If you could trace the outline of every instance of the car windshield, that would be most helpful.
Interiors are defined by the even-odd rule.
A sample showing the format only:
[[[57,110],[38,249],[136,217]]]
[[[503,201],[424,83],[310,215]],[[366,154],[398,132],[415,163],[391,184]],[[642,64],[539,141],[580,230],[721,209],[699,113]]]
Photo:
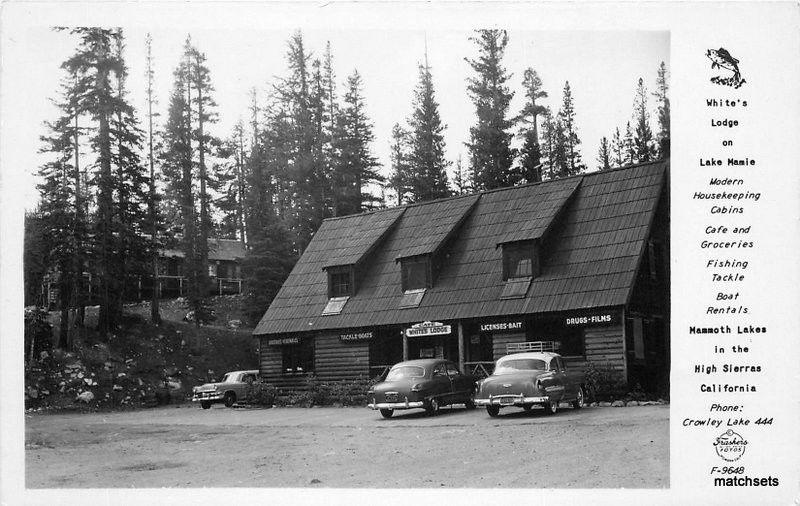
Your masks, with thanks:
[[[498,363],[494,373],[496,375],[509,374],[520,371],[531,370],[546,370],[546,364],[543,360],[535,359],[515,359],[511,360],[506,360]]]
[[[394,381],[402,379],[416,378],[420,378],[424,376],[424,368],[417,366],[399,366],[391,369],[386,378],[386,381]]]
[[[233,380],[231,373],[227,373],[220,379],[219,383],[225,383]]]

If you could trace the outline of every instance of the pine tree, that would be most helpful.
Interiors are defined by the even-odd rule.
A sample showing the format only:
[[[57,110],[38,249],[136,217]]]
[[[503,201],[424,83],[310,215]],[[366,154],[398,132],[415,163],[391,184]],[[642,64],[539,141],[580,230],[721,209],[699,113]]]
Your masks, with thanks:
[[[604,136],[601,140],[600,146],[598,152],[598,170],[610,170],[610,165],[611,155],[608,138]]]
[[[475,76],[468,79],[468,91],[476,108],[477,124],[470,128],[470,141],[466,144],[470,152],[470,163],[474,176],[474,183],[477,190],[511,186],[519,182],[520,175],[511,171],[515,150],[510,147],[512,135],[510,131],[514,122],[506,117],[511,100],[514,94],[505,83],[511,78],[502,64],[502,58],[508,42],[506,30],[478,30],[475,37],[470,38],[478,47],[478,58],[466,60],[474,70]]]
[[[625,163],[630,164],[635,163],[637,159],[636,156],[636,148],[633,135],[631,128],[630,122],[627,122],[626,127],[625,134],[623,139],[623,143],[625,150]]]
[[[335,136],[336,166],[340,190],[339,207],[335,215],[339,216],[357,213],[374,207],[379,199],[367,191],[370,184],[381,183],[385,179],[378,171],[379,164],[376,157],[372,155],[370,145],[374,141],[373,127],[366,114],[360,74],[355,70],[347,79],[347,89],[343,105],[337,117],[337,127]]]
[[[153,110],[156,100],[154,92],[154,75],[152,49],[152,38],[149,32],[145,40],[146,52],[146,73],[147,85],[146,90],[148,110],[148,136],[147,143],[148,147],[149,179],[149,207],[148,211],[149,219],[149,231],[154,243],[152,254],[152,269],[153,283],[151,297],[151,320],[154,325],[161,325],[160,304],[159,254],[157,246],[159,242],[159,237],[163,231],[160,225],[156,184],[154,145],[154,120],[157,115]]]
[[[633,140],[636,160],[639,162],[646,162],[651,161],[654,157],[653,135],[649,123],[650,118],[647,108],[647,91],[642,78],[639,78],[634,105],[634,118],[636,122],[635,135]]]
[[[562,106],[559,112],[559,118],[563,126],[564,132],[564,141],[565,153],[567,160],[567,173],[564,175],[574,175],[583,172],[586,168],[581,159],[581,155],[579,149],[581,142],[577,134],[577,128],[575,124],[575,115],[574,106],[571,89],[568,81],[564,85]]]
[[[659,129],[656,136],[658,156],[661,160],[670,156],[670,103],[668,93],[669,88],[667,70],[664,62],[662,61],[659,67],[656,83],[656,90],[653,94],[656,98],[658,106],[658,123]]]
[[[626,162],[627,152],[625,144],[620,134],[619,126],[617,127],[612,138],[611,147],[613,155],[613,166],[618,167],[624,166]]]
[[[546,112],[546,108],[535,101],[548,96],[542,88],[542,82],[535,70],[529,68],[524,71],[523,84],[527,101],[518,118],[526,127],[522,128],[520,135],[523,139],[523,146],[521,150],[520,172],[523,180],[529,183],[542,181],[542,154],[539,142],[538,124],[538,117]]]
[[[468,172],[464,169],[460,153],[457,159],[453,182],[457,196],[458,195],[463,195],[472,193],[471,179]]]
[[[391,170],[388,183],[396,196],[396,205],[399,206],[408,201],[409,185],[409,132],[402,127],[399,123],[395,123],[391,132],[390,150]]]
[[[412,202],[426,201],[449,196],[449,191],[446,171],[449,163],[445,158],[444,128],[438,110],[431,74],[426,55],[425,64],[419,66],[419,80],[414,96],[412,116],[409,120],[410,130],[410,147],[408,173],[409,194]]]

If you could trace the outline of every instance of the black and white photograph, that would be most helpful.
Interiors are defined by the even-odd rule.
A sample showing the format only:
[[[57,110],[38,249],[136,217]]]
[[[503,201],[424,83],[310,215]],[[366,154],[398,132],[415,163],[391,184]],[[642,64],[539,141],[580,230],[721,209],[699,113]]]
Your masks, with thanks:
[[[779,486],[775,473],[747,479],[763,433],[774,418],[727,394],[763,393],[761,355],[742,355],[754,347],[752,336],[711,340],[703,334],[768,333],[745,289],[760,267],[745,249],[761,247],[749,224],[760,208],[760,180],[728,171],[721,180],[707,166],[756,165],[735,134],[756,114],[758,75],[741,45],[705,43],[690,60],[706,90],[694,109],[713,112],[711,133],[722,133],[720,161],[704,150],[698,166],[687,129],[675,136],[674,94],[690,85],[675,78],[675,45],[684,35],[675,23],[613,21],[610,13],[569,24],[570,8],[548,8],[550,23],[513,20],[514,4],[481,22],[487,4],[365,6],[362,23],[358,5],[230,4],[208,2],[186,22],[175,22],[184,7],[142,3],[129,18],[103,11],[28,19],[3,40],[4,149],[5,195],[14,194],[18,256],[14,303],[19,318],[13,358],[20,391],[2,390],[17,399],[16,491],[37,503],[64,493],[66,504],[104,489],[126,503],[152,502],[168,488],[177,500],[273,497],[290,504],[336,501],[440,502],[448,497],[514,500],[545,491],[570,494],[596,490],[605,501],[636,491],[665,500],[687,458],[673,438],[710,432],[699,474],[719,488],[731,474],[749,485]],[[674,411],[675,378],[687,378],[702,381],[696,393],[701,409]],[[469,22],[433,22],[456,13],[460,6]],[[261,24],[250,14],[267,15],[274,6],[276,18]],[[536,3],[520,4],[520,13],[536,15]],[[675,182],[699,179],[691,193]],[[687,228],[704,233],[698,247]]]

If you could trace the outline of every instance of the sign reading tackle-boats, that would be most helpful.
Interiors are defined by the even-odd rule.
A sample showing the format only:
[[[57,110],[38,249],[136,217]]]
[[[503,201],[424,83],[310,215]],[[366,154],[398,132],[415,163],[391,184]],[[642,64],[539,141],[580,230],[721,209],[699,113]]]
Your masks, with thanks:
[[[451,333],[451,325],[445,325],[439,322],[433,322],[428,321],[420,323],[414,325],[410,328],[406,329],[405,333],[407,337],[420,337],[440,335],[446,335]]]
[[[343,333],[339,334],[339,340],[344,343],[357,342],[368,341],[372,339],[374,335],[373,331],[363,331],[357,332]]]

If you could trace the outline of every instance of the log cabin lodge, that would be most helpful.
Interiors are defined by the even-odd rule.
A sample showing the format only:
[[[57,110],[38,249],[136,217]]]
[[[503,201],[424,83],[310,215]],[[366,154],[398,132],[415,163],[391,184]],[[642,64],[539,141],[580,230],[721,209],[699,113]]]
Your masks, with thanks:
[[[616,373],[630,388],[638,383],[647,391],[669,387],[669,242],[668,161],[658,161],[549,181],[426,202],[325,220],[255,329],[260,346],[260,374],[265,380],[284,388],[301,388],[307,373],[313,372],[319,380],[340,380],[379,376],[395,363],[414,358],[443,357],[457,362],[463,371],[479,375],[491,373],[493,361],[513,349],[532,349],[539,342],[551,343],[571,367],[586,367],[589,362]]]

